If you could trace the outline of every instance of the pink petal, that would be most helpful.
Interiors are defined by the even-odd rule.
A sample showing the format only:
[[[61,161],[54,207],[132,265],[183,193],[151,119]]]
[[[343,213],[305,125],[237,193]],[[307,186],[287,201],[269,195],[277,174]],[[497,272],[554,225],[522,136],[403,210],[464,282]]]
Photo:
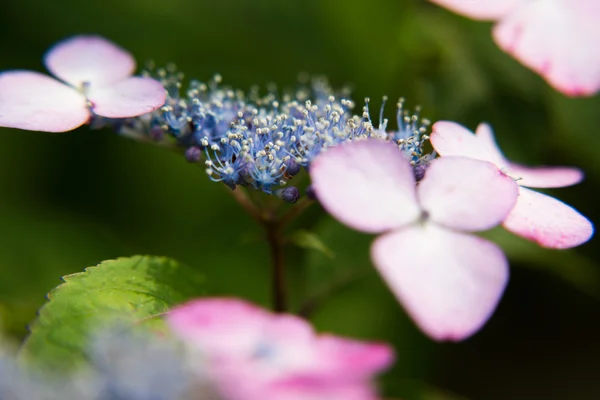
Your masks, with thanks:
[[[217,366],[219,370],[216,376],[220,389],[219,391],[223,399],[232,400],[359,400],[374,400],[378,398],[370,382],[362,379],[345,379],[342,375],[332,380],[330,376],[324,376],[318,373],[296,374],[287,374],[275,379],[265,379],[259,369],[232,363],[222,370],[222,365]]]
[[[85,97],[73,89],[45,75],[31,71],[8,71],[0,74],[0,126],[29,130],[52,132],[62,132],[72,130],[86,123],[90,116],[86,103]]]
[[[485,160],[495,163],[499,168],[504,168],[506,164],[510,164],[505,158],[503,154],[497,145],[493,131],[490,125],[486,123],[481,123],[476,127],[475,135],[480,144],[479,144],[489,159]]]
[[[309,377],[299,377],[274,383],[274,384],[264,387],[262,391],[249,395],[246,393],[231,400],[254,400],[258,399],[263,400],[375,400],[379,399],[369,382],[350,382],[346,384],[335,384],[322,379],[318,376],[313,376]]]
[[[495,163],[499,168],[503,168],[507,163],[502,154],[496,145],[490,127],[486,124],[480,124],[475,135],[467,128],[457,123],[449,121],[440,121],[433,124],[430,140],[435,150],[442,156],[462,156]]]
[[[206,298],[189,302],[172,310],[167,317],[167,322],[172,331],[185,342],[218,361],[227,363],[225,373],[231,368],[228,363],[240,364],[241,371],[248,364],[250,369],[255,369],[262,365],[262,378],[284,373],[286,369],[302,369],[315,363],[315,334],[311,326],[305,321],[293,315],[274,314],[241,300],[220,298]],[[278,364],[268,368],[269,363]],[[264,357],[258,354],[266,353]]]
[[[317,157],[311,164],[310,173],[313,187],[322,206],[337,219],[349,226],[360,231],[376,233],[402,226],[417,219],[420,213],[415,194],[415,181],[410,163],[404,159],[397,146],[374,139],[351,142],[328,150]]]
[[[353,377],[367,377],[385,369],[391,365],[394,359],[394,354],[392,349],[388,345],[380,343],[371,343],[348,339],[343,338],[331,335],[319,335],[317,342],[317,352],[323,360],[325,364],[330,371],[335,371],[346,378]]]
[[[556,188],[570,186],[581,182],[583,178],[583,173],[580,169],[573,167],[529,167],[511,163],[507,172],[511,177],[515,178],[520,186],[539,188]]]
[[[89,90],[88,97],[92,104],[94,113],[101,116],[112,118],[121,118],[139,116],[150,112],[164,105],[166,97],[166,92],[162,84],[154,79],[143,77],[131,77],[103,88],[95,90]]]
[[[126,78],[132,74],[135,69],[135,60],[126,50],[99,36],[91,36],[83,35],[69,38],[54,45],[46,54],[44,60],[46,66],[52,74],[77,88],[81,88],[84,82],[89,83],[92,88],[105,86]]]
[[[296,316],[287,314],[272,314],[271,320],[264,328],[262,334],[261,341],[255,345],[258,347],[266,348],[272,359],[276,358],[281,361],[276,363],[280,370],[284,366],[289,370],[306,368],[308,366],[313,366],[319,356],[316,352],[316,335],[311,325],[304,320]]]
[[[388,285],[419,327],[433,339],[455,341],[463,340],[478,331],[492,314],[502,294],[508,279],[508,263],[502,251],[494,244],[476,236],[454,232],[428,223],[424,225],[417,225],[386,234],[376,239],[371,249],[372,259]]]
[[[207,374],[216,384],[221,395],[229,400],[290,400],[294,399],[335,400],[375,400],[376,396],[369,381],[372,375],[389,365],[393,358],[392,350],[384,344],[366,343],[324,335],[318,337],[307,322],[293,315],[271,313],[240,300],[207,298],[189,302],[172,310],[167,317],[167,322],[175,334],[200,351],[201,368],[200,373]]]
[[[493,35],[499,46],[521,62],[541,75],[556,89],[570,96],[591,96],[600,89],[600,51],[598,45],[600,41],[600,2],[596,0],[545,0],[527,2],[515,12],[504,19],[494,28]]]
[[[592,237],[594,230],[592,223],[570,206],[554,198],[541,193],[521,187],[517,204],[505,220],[503,224],[506,229],[520,236],[538,243],[543,247],[559,249],[563,249],[577,246],[587,241]]]
[[[501,172],[496,166],[491,163],[464,157],[443,157],[434,160],[426,170],[425,176],[418,186],[418,195],[422,208],[428,213],[431,220],[451,228],[469,231],[477,231],[491,228],[499,224],[506,216],[515,204],[518,193],[518,186],[513,179]]]
[[[441,121],[434,124],[431,136],[431,142],[436,151],[443,156],[463,156],[493,162],[506,174],[515,179],[520,186],[547,188],[554,188],[568,186],[578,183],[583,179],[583,174],[579,169],[572,167],[529,167],[513,163],[505,159],[497,145],[491,127],[484,123],[479,124],[475,136],[466,128],[456,123],[447,121]]]
[[[523,2],[523,0],[429,0],[454,12],[474,19],[487,20],[495,20],[505,15],[514,9],[518,4]]]
[[[166,318],[168,325],[175,334],[186,342],[210,354],[234,354],[241,358],[255,349],[256,345],[262,338],[264,326],[270,321],[271,313],[241,300],[222,298],[207,298],[188,302],[171,310]]]

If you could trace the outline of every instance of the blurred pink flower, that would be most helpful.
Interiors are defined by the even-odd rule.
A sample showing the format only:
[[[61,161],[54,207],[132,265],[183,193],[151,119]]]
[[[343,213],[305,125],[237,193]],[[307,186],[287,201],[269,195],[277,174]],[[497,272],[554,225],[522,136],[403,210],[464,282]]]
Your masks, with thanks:
[[[361,342],[323,334],[318,336],[306,321],[292,315],[272,313],[241,300],[222,298],[207,298],[189,302],[172,310],[166,318],[171,330],[193,349],[197,350],[209,375],[216,383],[221,395],[227,400],[372,400],[377,398],[370,381],[374,374],[388,367],[393,362],[393,352],[387,345]]]
[[[498,45],[525,65],[543,76],[551,86],[569,96],[583,96],[595,94],[600,88],[600,10],[600,1],[596,0],[430,0],[462,15],[475,19],[496,21],[493,31],[493,36]]]
[[[135,68],[135,60],[128,52],[103,38],[98,36],[76,36],[60,42],[51,48],[43,59],[47,69],[64,83],[38,72],[22,70],[13,70],[0,73],[0,126],[5,127],[52,132],[61,132],[74,129],[89,121],[90,109],[97,115],[110,118],[121,118],[138,116],[152,111],[164,104],[167,95],[162,83],[146,77],[131,76]]]
[[[495,244],[466,232],[486,230],[499,224],[515,204],[518,190],[515,182],[490,163],[462,157],[452,157],[433,160],[426,170],[424,178],[416,185],[411,165],[394,145],[376,140],[350,142],[328,150],[314,160],[310,169],[313,188],[319,201],[328,212],[345,224],[359,231],[384,234],[377,238],[370,249],[373,262],[391,289],[421,329],[432,338],[438,340],[462,340],[478,331],[494,310],[508,281],[508,266],[504,254]]]
[[[454,122],[440,121],[433,125],[430,141],[437,152],[443,156],[462,156],[492,162],[514,179],[520,187],[519,195],[516,205],[503,222],[503,226],[508,230],[527,239],[534,241],[544,247],[562,249],[577,246],[589,240],[594,232],[592,223],[571,207],[554,198],[526,188],[555,188],[569,186],[580,182],[583,178],[583,174],[579,169],[572,167],[527,167],[507,161],[497,146],[491,127],[486,124],[480,124],[474,134],[466,128]]]

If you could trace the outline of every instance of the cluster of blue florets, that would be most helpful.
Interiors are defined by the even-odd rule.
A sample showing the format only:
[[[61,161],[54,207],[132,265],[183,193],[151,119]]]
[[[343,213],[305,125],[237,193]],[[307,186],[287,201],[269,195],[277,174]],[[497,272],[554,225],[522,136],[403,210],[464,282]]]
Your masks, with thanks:
[[[265,95],[260,95],[258,89],[252,89],[249,94],[222,86],[219,74],[207,83],[191,80],[186,91],[182,90],[183,75],[172,67],[146,73],[162,82],[168,93],[165,105],[153,113],[136,118],[111,122],[119,133],[141,140],[149,140],[180,149],[190,163],[203,163],[210,179],[234,189],[239,185],[275,195],[290,203],[295,202],[299,196],[298,188],[288,185],[291,178],[304,169],[308,169],[313,159],[322,151],[347,141],[375,137],[395,143],[415,167],[417,178],[421,175],[432,156],[423,153],[422,143],[428,138],[426,134],[429,122],[405,110],[402,98],[398,103],[397,119],[398,129],[388,133],[382,105],[378,126],[374,125],[369,112],[369,99],[366,99],[362,114],[353,114],[354,105],[347,90],[335,92],[324,78],[308,79],[293,92],[282,94],[272,87]]]

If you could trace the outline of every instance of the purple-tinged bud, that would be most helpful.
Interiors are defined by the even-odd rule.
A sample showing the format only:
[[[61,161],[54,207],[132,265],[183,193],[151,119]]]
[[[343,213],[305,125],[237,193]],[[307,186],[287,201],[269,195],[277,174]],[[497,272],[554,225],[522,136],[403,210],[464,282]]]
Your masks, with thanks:
[[[299,191],[296,187],[292,186],[281,189],[274,191],[274,195],[280,198],[284,201],[288,203],[295,203],[299,198]]]
[[[202,151],[197,147],[193,146],[188,148],[185,152],[185,156],[188,162],[194,163],[199,161],[201,157]]]
[[[291,179],[291,178],[299,173],[302,167],[301,165],[296,162],[293,158],[291,158],[285,163],[286,167],[284,174],[284,175],[287,179]]]
[[[309,185],[306,189],[305,193],[308,198],[315,201],[317,200],[317,197],[313,187],[311,186],[313,185]]]
[[[424,163],[420,163],[413,166],[413,173],[416,180],[418,183],[424,177],[425,173],[426,170],[429,164],[430,163],[425,162]]]

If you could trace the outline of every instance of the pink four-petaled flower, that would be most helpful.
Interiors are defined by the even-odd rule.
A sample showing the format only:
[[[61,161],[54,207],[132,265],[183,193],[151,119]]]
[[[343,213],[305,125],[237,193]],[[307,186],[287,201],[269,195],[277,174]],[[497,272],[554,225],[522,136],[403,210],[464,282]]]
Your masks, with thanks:
[[[318,335],[307,322],[293,315],[271,313],[241,300],[221,298],[207,298],[189,302],[174,309],[167,315],[167,322],[173,332],[193,349],[200,362],[199,372],[205,374],[215,383],[220,395],[227,400],[375,400],[376,396],[371,383],[372,376],[390,365],[393,360],[393,352],[387,345],[361,342],[324,334]]]
[[[600,88],[600,28],[600,1],[596,0],[430,0],[460,14],[476,19],[498,21],[493,30],[494,39],[501,48],[511,54],[521,62],[544,77],[556,89],[571,96],[594,95]]]
[[[145,77],[131,76],[135,69],[135,61],[130,53],[101,37],[95,36],[77,36],[60,42],[50,49],[43,59],[48,70],[62,82],[37,72],[22,70],[13,70],[0,73],[0,126],[5,127],[52,132],[62,132],[74,129],[88,122],[92,112],[100,116],[111,118],[135,117],[152,111],[164,104],[166,96],[165,90],[161,83],[153,79]]]
[[[372,244],[371,253],[374,264],[396,296],[422,330],[435,340],[461,340],[473,334],[484,324],[495,308],[508,280],[508,264],[503,252],[493,243],[468,233],[492,228],[501,222],[515,204],[518,190],[516,183],[491,163],[460,157],[446,157],[434,160],[426,170],[424,178],[416,185],[411,166],[395,145],[375,140],[349,142],[324,152],[313,161],[310,172],[313,187],[320,202],[327,211],[339,220],[352,228],[368,233],[384,233]]]
[[[503,226],[508,230],[527,239],[534,241],[544,247],[562,249],[577,246],[590,239],[594,231],[592,223],[571,207],[554,198],[527,188],[555,188],[569,186],[580,182],[584,176],[579,169],[572,167],[528,167],[510,162],[505,158],[496,145],[491,127],[486,124],[480,124],[474,134],[466,128],[456,123],[447,121],[438,121],[433,126],[430,140],[436,151],[442,156],[463,156],[492,162],[517,181],[520,187],[518,200],[516,205],[503,222]]]

